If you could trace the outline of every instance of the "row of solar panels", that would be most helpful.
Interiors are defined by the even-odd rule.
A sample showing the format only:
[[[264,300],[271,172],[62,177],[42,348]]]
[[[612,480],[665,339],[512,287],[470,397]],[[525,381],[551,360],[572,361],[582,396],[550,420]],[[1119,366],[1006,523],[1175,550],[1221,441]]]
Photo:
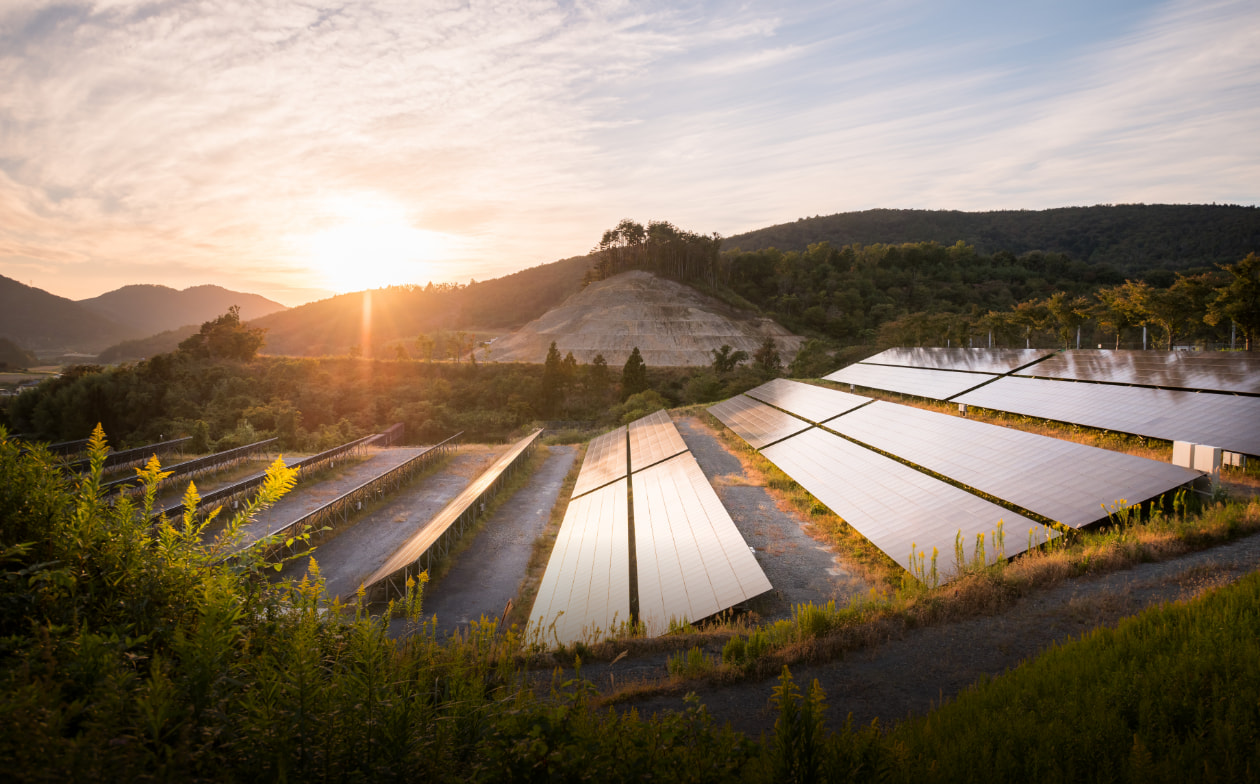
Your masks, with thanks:
[[[937,563],[941,581],[951,579],[956,535],[967,541],[966,558],[973,558],[976,535],[1004,531],[1004,555],[1011,556],[1058,534],[1040,521],[1052,521],[1076,528],[1101,520],[1121,502],[1139,503],[1192,481],[1201,474],[1174,465],[792,381],[779,379],[711,407],[709,411],[909,572],[918,570],[913,554],[939,550],[948,562]]]
[[[624,622],[640,621],[650,636],[667,632],[671,621],[701,620],[771,589],[770,583],[667,414],[661,411],[594,439],[588,449],[529,619],[561,644],[609,632]]]
[[[1243,454],[1260,455],[1260,360],[1234,353],[1071,351],[1053,355],[1037,350],[936,349],[892,349],[824,377],[829,381],[963,404],[1165,440],[1207,444]]]

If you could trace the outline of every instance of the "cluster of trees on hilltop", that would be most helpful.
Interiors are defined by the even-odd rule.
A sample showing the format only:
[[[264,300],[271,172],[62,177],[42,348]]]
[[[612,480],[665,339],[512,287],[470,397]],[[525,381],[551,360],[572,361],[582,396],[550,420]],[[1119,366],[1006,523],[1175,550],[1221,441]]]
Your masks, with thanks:
[[[684,282],[703,282],[713,286],[719,282],[721,267],[720,249],[722,240],[718,234],[704,235],[681,229],[666,221],[650,221],[646,227],[630,219],[624,219],[614,228],[605,232],[597,246],[590,252],[591,266],[583,280],[583,285],[631,270],[645,270],[666,278]]]

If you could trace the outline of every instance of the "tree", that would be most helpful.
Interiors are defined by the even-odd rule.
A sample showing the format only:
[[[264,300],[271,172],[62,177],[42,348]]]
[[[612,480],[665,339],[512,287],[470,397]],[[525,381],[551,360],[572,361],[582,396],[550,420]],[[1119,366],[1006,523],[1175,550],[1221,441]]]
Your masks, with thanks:
[[[436,347],[436,342],[433,337],[422,333],[416,338],[416,346],[421,358],[427,363],[432,361]]]
[[[554,415],[563,396],[564,374],[561,357],[554,340],[550,345],[545,361],[540,392],[540,408],[543,414],[549,416]]]
[[[621,383],[621,396],[623,400],[648,389],[647,369],[638,347],[635,345],[623,368]]]
[[[600,352],[592,360],[587,370],[587,385],[593,395],[601,397],[606,394],[611,382],[606,358]]]
[[[199,332],[182,341],[178,346],[181,352],[203,359],[228,359],[245,361],[252,360],[263,344],[266,330],[262,328],[248,328],[241,323],[239,315],[239,306],[233,304],[227,313],[203,324]]]
[[[1044,301],[1044,306],[1048,314],[1047,323],[1052,322],[1061,348],[1070,348],[1078,329],[1088,318],[1090,311],[1090,302],[1084,297],[1070,298],[1066,292],[1059,291]]]
[[[739,350],[733,351],[729,345],[724,344],[718,349],[711,350],[714,371],[719,374],[725,374],[731,372],[742,362],[748,359],[747,351]]]
[[[776,343],[773,337],[767,336],[761,345],[753,355],[753,362],[763,374],[769,376],[777,376],[782,369],[782,360]]]
[[[1245,348],[1248,352],[1255,351],[1255,339],[1260,336],[1260,256],[1253,252],[1240,261],[1222,267],[1230,276],[1225,286],[1217,290],[1216,295],[1209,304],[1205,322],[1215,327],[1225,319],[1231,319],[1244,334]]]

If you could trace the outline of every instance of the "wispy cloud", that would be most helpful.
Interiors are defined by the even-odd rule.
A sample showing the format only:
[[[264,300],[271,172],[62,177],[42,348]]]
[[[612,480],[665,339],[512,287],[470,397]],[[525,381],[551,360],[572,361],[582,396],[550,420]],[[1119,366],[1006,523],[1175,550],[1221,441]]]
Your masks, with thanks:
[[[925,1],[774,4],[519,0],[460,2],[371,0],[326,7],[246,0],[191,4],[117,1],[78,4],[22,2],[0,11],[0,272],[70,296],[88,296],[128,282],[249,284],[267,294],[312,287],[300,242],[343,219],[327,205],[358,194],[403,206],[414,227],[458,236],[458,253],[414,270],[418,280],[482,278],[584,251],[619,217],[665,218],[697,230],[730,233],[803,215],[879,206],[968,208],[1037,207],[1111,201],[1256,201],[1260,55],[1250,40],[1260,27],[1260,10],[1250,1],[1135,6],[1109,27],[1082,16],[1091,33],[1073,36],[1070,18],[998,21],[989,30],[947,26],[951,9]]]

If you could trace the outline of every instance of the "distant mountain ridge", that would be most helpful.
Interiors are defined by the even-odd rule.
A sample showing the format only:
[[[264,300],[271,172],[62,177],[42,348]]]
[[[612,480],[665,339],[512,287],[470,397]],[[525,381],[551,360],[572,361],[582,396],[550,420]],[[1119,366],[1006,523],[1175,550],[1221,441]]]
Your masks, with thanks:
[[[1235,262],[1260,248],[1260,208],[1234,205],[1150,205],[1136,204],[979,212],[939,210],[876,209],[805,218],[728,237],[723,241],[723,250],[754,251],[772,247],[782,251],[804,251],[811,244],[828,240],[833,246],[933,242],[948,246],[962,240],[983,255],[1006,251],[1018,256],[1031,251],[1058,252],[1092,264],[1107,264],[1129,276],[1155,269],[1183,270]]]
[[[113,320],[70,300],[0,275],[0,336],[6,337],[22,348],[39,352],[78,351],[94,352],[129,336],[127,329]]]
[[[233,305],[239,306],[242,320],[256,319],[287,308],[283,305],[256,294],[232,291],[217,285],[201,285],[179,290],[162,285],[137,284],[124,286],[96,297],[78,301],[82,306],[121,325],[131,333],[128,337],[141,338],[191,325],[197,325],[223,314]]]

